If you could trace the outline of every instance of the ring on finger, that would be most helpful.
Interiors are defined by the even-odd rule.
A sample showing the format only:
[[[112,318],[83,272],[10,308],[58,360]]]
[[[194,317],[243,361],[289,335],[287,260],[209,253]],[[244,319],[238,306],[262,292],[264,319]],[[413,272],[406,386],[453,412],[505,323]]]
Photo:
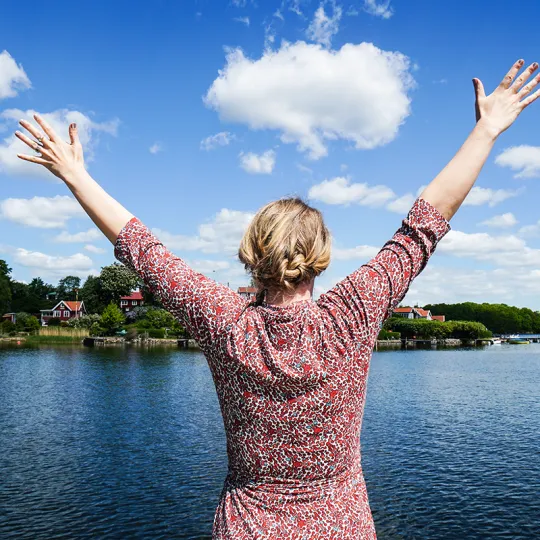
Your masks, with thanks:
[[[38,143],[33,147],[35,148],[33,148],[35,152],[40,153],[41,153],[42,149],[42,146]]]

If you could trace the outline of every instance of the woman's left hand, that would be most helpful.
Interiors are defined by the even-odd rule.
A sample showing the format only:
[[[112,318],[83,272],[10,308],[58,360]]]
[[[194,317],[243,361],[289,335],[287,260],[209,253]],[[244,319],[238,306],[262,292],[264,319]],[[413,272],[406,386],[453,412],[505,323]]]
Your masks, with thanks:
[[[519,70],[523,67],[524,61],[519,59],[512,67],[496,89],[487,97],[482,83],[479,79],[473,79],[476,96],[476,119],[479,125],[483,126],[495,138],[509,128],[523,110],[540,96],[540,91],[532,92],[540,82],[540,75],[528,80],[538,68],[538,63],[533,63],[517,77]]]
[[[24,120],[20,120],[20,125],[27,130],[33,139],[18,131],[15,134],[18,138],[40,155],[33,156],[21,154],[16,155],[21,159],[42,165],[56,176],[65,181],[70,180],[85,171],[82,145],[79,139],[76,124],[70,124],[69,129],[70,143],[63,141],[49,124],[40,116],[36,114],[34,118],[43,130],[44,134],[32,124]]]

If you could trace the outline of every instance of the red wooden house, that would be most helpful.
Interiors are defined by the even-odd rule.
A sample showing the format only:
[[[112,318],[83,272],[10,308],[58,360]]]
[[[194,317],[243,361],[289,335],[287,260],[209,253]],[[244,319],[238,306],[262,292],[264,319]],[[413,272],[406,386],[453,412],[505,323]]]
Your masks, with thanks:
[[[249,286],[247,287],[239,287],[237,291],[240,296],[250,302],[251,302],[255,301],[258,290],[256,287]]]
[[[127,312],[131,311],[136,307],[144,305],[144,301],[142,293],[140,291],[136,291],[127,296],[122,296],[120,299],[120,308],[123,312]]]
[[[41,310],[41,322],[42,326],[47,326],[48,321],[52,318],[60,318],[63,322],[73,318],[77,318],[87,313],[83,301],[60,301],[51,309]]]

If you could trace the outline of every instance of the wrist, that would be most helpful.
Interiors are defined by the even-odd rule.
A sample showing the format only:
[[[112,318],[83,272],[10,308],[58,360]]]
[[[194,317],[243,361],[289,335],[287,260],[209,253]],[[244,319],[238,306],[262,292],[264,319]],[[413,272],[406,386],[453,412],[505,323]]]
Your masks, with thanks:
[[[481,118],[474,127],[473,132],[477,136],[490,142],[494,143],[500,134],[500,130],[495,128],[486,121]]]
[[[75,187],[79,184],[85,181],[89,176],[89,175],[83,164],[79,167],[71,169],[61,176],[63,180],[69,187]]]

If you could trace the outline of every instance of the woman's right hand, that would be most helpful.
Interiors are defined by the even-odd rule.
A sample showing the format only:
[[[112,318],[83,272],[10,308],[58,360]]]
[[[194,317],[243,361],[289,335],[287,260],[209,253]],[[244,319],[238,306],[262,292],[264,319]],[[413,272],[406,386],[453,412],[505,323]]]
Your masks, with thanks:
[[[69,124],[69,143],[63,141],[49,124],[40,116],[36,114],[34,118],[43,130],[44,134],[29,122],[21,120],[20,125],[27,130],[33,139],[18,131],[14,134],[23,142],[40,155],[33,156],[31,155],[17,154],[18,158],[43,166],[56,176],[65,181],[72,180],[85,171],[83,151],[78,134],[76,124]]]
[[[540,91],[532,92],[540,82],[540,74],[529,81],[530,77],[538,68],[538,63],[533,63],[516,78],[517,74],[524,64],[523,60],[518,60],[512,67],[496,89],[487,97],[482,83],[479,79],[473,79],[476,96],[476,119],[478,124],[486,129],[489,134],[494,138],[498,137],[504,131],[509,128],[523,110],[540,96]]]

